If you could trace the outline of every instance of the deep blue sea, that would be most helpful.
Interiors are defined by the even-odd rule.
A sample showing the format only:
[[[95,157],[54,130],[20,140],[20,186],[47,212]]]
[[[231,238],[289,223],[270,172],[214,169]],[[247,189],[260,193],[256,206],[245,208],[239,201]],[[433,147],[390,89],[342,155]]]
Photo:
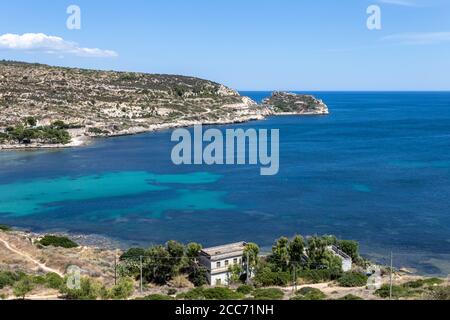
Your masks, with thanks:
[[[275,117],[262,121],[219,127],[223,130],[229,128],[263,128],[280,130],[280,173],[275,176],[260,176],[258,166],[174,166],[171,161],[171,131],[97,140],[87,147],[52,151],[0,152],[0,224],[8,224],[38,231],[56,230],[76,233],[106,235],[129,245],[148,245],[174,239],[186,242],[196,241],[208,246],[243,240],[255,242],[268,249],[275,238],[282,236],[334,234],[341,238],[359,240],[365,254],[382,262],[393,250],[396,265],[414,268],[421,272],[432,274],[450,274],[450,93],[354,93],[314,92],[330,107],[330,116],[306,117],[293,116]],[[242,92],[256,100],[264,99],[270,92]]]

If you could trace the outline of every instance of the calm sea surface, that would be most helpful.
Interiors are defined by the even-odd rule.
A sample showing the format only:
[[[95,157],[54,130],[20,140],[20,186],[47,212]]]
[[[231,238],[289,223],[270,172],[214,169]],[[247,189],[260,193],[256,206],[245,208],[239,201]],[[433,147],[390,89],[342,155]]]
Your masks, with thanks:
[[[62,231],[85,234],[99,234],[114,238],[126,245],[148,245],[174,239],[186,242],[197,241],[209,246],[241,240],[257,242],[263,247],[270,247],[274,239],[280,236],[327,234],[360,241],[364,254],[383,262],[392,250],[397,265],[410,267],[429,274],[450,274],[450,93],[313,93],[328,104],[332,115],[320,117],[274,117],[263,121],[219,127],[223,130],[229,128],[255,128],[280,129],[280,173],[274,177],[259,176],[259,166],[174,166],[169,155],[174,144],[170,140],[171,131],[99,140],[87,147],[54,151],[0,152],[0,224],[8,224],[38,231]],[[264,99],[270,92],[242,92],[256,100]]]

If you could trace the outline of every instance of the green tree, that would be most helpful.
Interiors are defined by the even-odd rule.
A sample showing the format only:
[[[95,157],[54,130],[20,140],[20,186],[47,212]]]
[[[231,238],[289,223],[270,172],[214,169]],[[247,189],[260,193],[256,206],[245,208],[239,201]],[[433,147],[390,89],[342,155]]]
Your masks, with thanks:
[[[166,284],[173,276],[175,273],[175,265],[171,255],[165,247],[161,246],[154,246],[147,250],[143,271],[144,277],[147,281],[162,285]]]
[[[139,261],[140,257],[146,255],[146,250],[142,248],[130,248],[124,253],[120,256],[119,260],[122,261],[132,260]]]
[[[197,287],[201,287],[207,284],[207,270],[205,267],[195,265],[191,270],[188,277],[189,281]]]
[[[323,269],[342,270],[342,260],[330,252],[327,247],[329,245],[328,238],[318,237],[312,237],[308,239],[308,246],[307,250],[308,262],[310,269]]]
[[[270,286],[284,286],[288,284],[292,280],[290,273],[286,271],[276,270],[272,270],[273,266],[269,263],[265,262],[261,262],[256,269],[254,280],[257,285],[265,287]]]
[[[196,243],[189,243],[186,247],[186,256],[191,259],[195,259],[199,256],[201,249],[202,251],[202,247],[200,244]]]
[[[288,269],[289,261],[289,253],[288,249],[289,239],[285,237],[282,237],[276,241],[276,243],[272,248],[272,253],[269,257],[268,259],[271,264],[276,268],[281,271],[285,271]]]
[[[24,300],[27,294],[31,292],[33,290],[34,286],[32,279],[29,278],[31,277],[25,277],[23,278],[17,282],[15,284],[13,288],[13,293],[15,296]]]
[[[187,270],[188,276],[189,281],[195,285],[196,287],[200,287],[207,284],[207,269],[199,265],[197,260],[202,249],[201,245],[197,243],[189,243],[186,247]]]
[[[259,246],[257,244],[253,243],[247,243],[244,249],[243,257],[243,261],[245,269],[247,269],[247,265],[248,263],[248,268],[250,272],[250,274],[254,274],[256,268],[259,262],[259,257],[258,257],[260,250]],[[247,260],[247,256],[249,260],[248,262]]]
[[[182,266],[183,259],[185,256],[185,249],[184,245],[176,241],[171,240],[166,243],[167,252],[168,252],[171,258],[171,262],[173,265],[174,271],[175,273],[179,273]]]
[[[368,281],[368,277],[365,275],[360,273],[354,272],[347,272],[342,275],[337,281],[340,287],[362,287],[366,286]]]
[[[303,257],[305,253],[305,243],[303,237],[299,235],[298,235],[289,243],[288,247],[289,257],[291,264],[291,265],[300,266],[303,259]]]
[[[359,252],[359,246],[358,242],[349,240],[342,240],[338,241],[338,248],[351,257],[354,262],[358,261],[360,257]]]
[[[242,266],[243,265],[236,264],[234,264],[230,266],[228,272],[229,276],[229,280],[230,284],[237,284],[241,282],[242,276],[244,274],[244,270]]]

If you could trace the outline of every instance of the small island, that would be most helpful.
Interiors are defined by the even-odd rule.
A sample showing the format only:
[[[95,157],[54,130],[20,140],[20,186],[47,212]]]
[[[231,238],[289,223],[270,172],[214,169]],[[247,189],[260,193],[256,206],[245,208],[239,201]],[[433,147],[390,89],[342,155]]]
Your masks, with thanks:
[[[274,111],[275,115],[329,115],[329,110],[323,101],[317,99],[313,96],[309,95],[303,95],[291,93],[281,92],[274,92],[271,97],[264,100],[262,105]]]

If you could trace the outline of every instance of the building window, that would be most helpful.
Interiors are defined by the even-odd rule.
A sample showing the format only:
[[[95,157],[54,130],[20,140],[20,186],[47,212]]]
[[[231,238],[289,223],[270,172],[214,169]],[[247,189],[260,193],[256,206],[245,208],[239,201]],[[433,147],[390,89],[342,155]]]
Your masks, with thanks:
[[[216,279],[216,286],[220,286],[222,283],[221,279]]]
[[[220,268],[221,266],[221,262],[217,262],[216,264],[216,268]]]
[[[228,266],[229,264],[229,260],[225,260],[225,266]]]
[[[238,263],[238,259],[236,258],[234,259],[233,260],[233,264],[237,264]]]

